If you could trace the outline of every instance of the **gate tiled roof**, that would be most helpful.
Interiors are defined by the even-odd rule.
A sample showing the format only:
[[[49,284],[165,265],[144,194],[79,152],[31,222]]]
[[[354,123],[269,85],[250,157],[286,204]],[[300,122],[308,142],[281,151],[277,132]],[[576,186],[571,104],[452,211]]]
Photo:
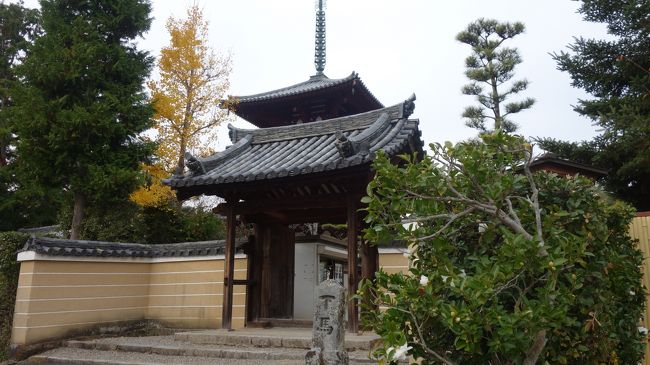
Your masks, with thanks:
[[[316,122],[278,127],[257,129],[239,129],[229,126],[232,145],[225,150],[207,158],[196,158],[189,156],[188,168],[192,171],[182,176],[177,175],[163,181],[174,188],[256,181],[335,170],[368,163],[373,159],[376,151],[381,150],[392,156],[408,150],[421,151],[422,144],[417,120],[408,119],[414,108],[414,95],[403,103],[359,114]]]

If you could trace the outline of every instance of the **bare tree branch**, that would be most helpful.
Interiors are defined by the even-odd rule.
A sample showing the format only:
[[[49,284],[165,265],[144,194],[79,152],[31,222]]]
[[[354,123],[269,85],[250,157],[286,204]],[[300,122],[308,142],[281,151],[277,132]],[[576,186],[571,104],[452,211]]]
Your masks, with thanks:
[[[430,235],[421,237],[417,237],[418,241],[422,241],[437,237],[439,235],[443,232],[456,220],[474,211],[476,209],[472,207],[469,208],[459,213],[451,215],[449,219],[446,224],[437,231],[434,233]]]
[[[446,357],[439,354],[434,350],[429,347],[424,340],[424,336],[422,332],[421,326],[420,326],[416,317],[411,311],[406,310],[396,307],[392,307],[395,309],[410,316],[412,320],[418,335],[418,339],[419,339],[418,343],[422,348],[424,350],[435,357],[440,361],[447,365],[456,365],[455,363]]]
[[[532,194],[531,199],[535,216],[537,234],[541,250],[539,255],[546,256],[549,254],[546,251],[542,228],[541,214],[541,210],[539,204],[539,191],[535,183],[532,173],[530,169],[530,164],[532,161],[532,145],[530,149],[525,152],[527,157],[526,161],[524,165],[524,171],[528,181],[531,188]]]

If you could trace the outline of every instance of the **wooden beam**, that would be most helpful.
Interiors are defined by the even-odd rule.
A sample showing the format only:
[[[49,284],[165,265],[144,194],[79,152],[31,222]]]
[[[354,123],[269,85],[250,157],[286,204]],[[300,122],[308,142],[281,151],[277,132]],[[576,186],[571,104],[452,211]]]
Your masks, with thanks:
[[[346,224],[347,220],[346,212],[345,208],[329,208],[331,209],[309,210],[288,210],[276,212],[268,212],[244,215],[240,216],[244,222],[249,223],[268,222],[286,224],[315,223],[313,222],[336,224]]]
[[[229,204],[226,216],[226,238],[225,249],[224,272],[223,294],[222,309],[222,329],[232,330],[232,313],[233,295],[234,273],[234,267],[236,222],[235,205],[233,204]]]
[[[306,185],[318,185],[322,183],[335,183],[343,185],[363,193],[368,182],[368,178],[373,173],[369,163],[330,171],[314,172],[294,176],[280,177],[272,179],[265,179],[246,182],[236,182],[202,185],[197,185],[186,187],[177,187],[177,194],[182,198],[188,198],[192,196],[203,194],[224,197],[232,195],[236,195],[240,197],[244,197],[248,194],[255,194],[268,191],[277,186],[289,188]]]
[[[332,195],[314,196],[307,196],[299,198],[266,199],[262,199],[251,201],[237,202],[237,210],[239,214],[252,214],[264,212],[274,212],[286,210],[304,210],[318,208],[344,208],[347,204],[347,195],[343,194],[330,194]],[[228,211],[228,207],[232,204],[227,202],[218,205],[212,212],[222,215],[226,215]]]
[[[353,333],[357,333],[359,328],[358,317],[358,307],[356,302],[353,298],[356,292],[358,286],[357,267],[357,239],[359,223],[357,210],[359,205],[357,196],[349,196],[347,200],[347,233],[348,267],[348,330]]]

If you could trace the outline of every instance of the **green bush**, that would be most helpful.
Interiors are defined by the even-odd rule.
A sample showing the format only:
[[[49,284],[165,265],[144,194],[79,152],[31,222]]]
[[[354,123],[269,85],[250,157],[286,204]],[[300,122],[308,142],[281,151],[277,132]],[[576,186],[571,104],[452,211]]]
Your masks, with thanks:
[[[225,226],[224,221],[213,213],[200,207],[194,208],[183,208],[180,214],[180,219],[183,227],[182,231],[184,235],[184,241],[200,241],[221,239],[225,239]]]
[[[94,240],[114,242],[127,242],[151,244],[213,240],[225,238],[225,230],[223,221],[216,215],[199,207],[192,207],[180,208],[174,203],[156,207],[148,206],[142,207],[130,202],[126,202],[118,205],[113,205],[109,209],[93,207],[87,209],[81,231],[81,237],[86,240]],[[63,212],[60,219],[62,227],[70,228],[71,216],[71,210]]]
[[[627,233],[634,210],[622,203],[612,203],[598,186],[586,178],[558,176],[543,172],[528,175],[526,167],[531,158],[533,148],[521,138],[501,133],[482,135],[483,140],[431,146],[433,154],[418,162],[409,162],[400,167],[393,165],[386,156],[380,155],[374,164],[377,174],[363,201],[368,204],[366,239],[376,243],[398,239],[409,243],[411,268],[408,274],[378,273],[375,283],[365,281],[362,293],[371,293],[365,303],[384,308],[381,312],[369,311],[364,319],[384,340],[385,346],[374,354],[391,362],[405,353],[431,364],[638,364],[643,355],[644,337],[637,326],[644,310],[644,290],[641,283],[642,256]]]
[[[0,232],[0,361],[6,360],[9,354],[9,349],[15,302],[20,266],[16,259],[17,250],[20,250],[28,239],[28,235],[16,232]]]

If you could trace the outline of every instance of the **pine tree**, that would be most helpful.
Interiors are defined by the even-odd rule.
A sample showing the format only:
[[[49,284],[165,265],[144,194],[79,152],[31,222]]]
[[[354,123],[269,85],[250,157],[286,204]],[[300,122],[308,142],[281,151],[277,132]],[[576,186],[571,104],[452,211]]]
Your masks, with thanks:
[[[594,98],[580,101],[575,110],[582,115],[589,117],[602,131],[593,141],[573,145],[569,142],[563,142],[550,139],[539,139],[541,147],[568,159],[588,145],[595,146],[590,160],[594,165],[610,170],[605,182],[607,188],[617,196],[632,203],[638,210],[650,210],[650,24],[647,19],[650,12],[650,2],[646,0],[615,1],[583,0],[579,11],[586,21],[606,23],[608,31],[613,37],[607,40],[577,38],[569,47],[570,52],[561,52],[554,55],[560,70],[570,73],[573,86],[581,88],[591,94]]]
[[[480,105],[467,107],[461,115],[467,119],[466,125],[484,132],[489,128],[486,124],[486,119],[494,120],[494,130],[502,130],[510,132],[517,130],[517,125],[505,117],[529,108],[534,104],[535,100],[531,98],[527,98],[522,101],[513,102],[503,105],[508,98],[525,90],[528,85],[528,81],[524,79],[505,84],[513,78],[515,66],[522,62],[518,49],[501,47],[504,42],[524,32],[525,28],[522,23],[500,23],[495,20],[481,18],[471,24],[463,31],[457,35],[456,39],[472,47],[472,54],[465,59],[466,70],[465,74],[471,81],[461,89],[464,95],[475,96]],[[486,114],[486,109],[490,111],[491,115]],[[487,92],[484,87],[488,88]]]
[[[85,209],[88,204],[107,205],[112,201],[126,198],[140,182],[139,164],[150,155],[152,148],[138,136],[149,127],[152,110],[142,88],[153,61],[146,52],[139,51],[133,41],[147,31],[151,23],[149,0],[135,0],[91,1],[87,0],[41,0],[43,36],[36,39],[24,63],[18,69],[25,82],[24,86],[16,90],[13,110],[18,138],[17,151],[21,160],[21,169],[39,184],[55,186],[70,192],[74,202],[71,238],[78,239]]]

